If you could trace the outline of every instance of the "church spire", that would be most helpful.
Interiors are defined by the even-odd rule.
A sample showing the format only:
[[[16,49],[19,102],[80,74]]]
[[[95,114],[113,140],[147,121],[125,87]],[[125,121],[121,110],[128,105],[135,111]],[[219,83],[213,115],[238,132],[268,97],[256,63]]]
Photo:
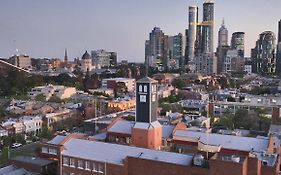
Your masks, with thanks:
[[[65,48],[65,49],[64,62],[67,63],[68,63],[68,57],[67,52],[67,48]]]

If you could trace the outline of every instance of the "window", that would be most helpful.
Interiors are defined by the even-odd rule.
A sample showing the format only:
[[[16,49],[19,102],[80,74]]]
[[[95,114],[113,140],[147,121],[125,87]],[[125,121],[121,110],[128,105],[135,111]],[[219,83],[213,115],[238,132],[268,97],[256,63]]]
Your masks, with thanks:
[[[48,148],[46,147],[42,147],[42,153],[48,154]]]
[[[89,161],[85,161],[85,168],[86,170],[90,170],[90,162]]]
[[[65,166],[69,166],[69,158],[65,157],[63,159],[63,165]]]
[[[49,150],[49,154],[53,155],[57,155],[57,150],[55,149],[50,148]]]
[[[154,93],[152,96],[152,101],[155,102],[156,100],[156,95]]]
[[[142,92],[142,85],[139,85],[139,92]]]
[[[104,168],[103,164],[99,163],[98,166],[98,172],[100,173],[104,173]]]
[[[78,168],[80,169],[84,169],[83,161],[82,160],[78,160]]]
[[[94,172],[98,172],[98,164],[94,162],[93,165],[93,170]]]
[[[140,95],[140,102],[146,102],[146,95]]]
[[[73,158],[71,158],[69,159],[70,165],[71,167],[75,167],[75,162]]]
[[[146,92],[147,92],[147,86],[145,84],[144,87],[143,91]]]
[[[93,165],[93,171],[96,172],[100,173],[104,173],[104,167],[102,163],[100,163],[94,162]]]

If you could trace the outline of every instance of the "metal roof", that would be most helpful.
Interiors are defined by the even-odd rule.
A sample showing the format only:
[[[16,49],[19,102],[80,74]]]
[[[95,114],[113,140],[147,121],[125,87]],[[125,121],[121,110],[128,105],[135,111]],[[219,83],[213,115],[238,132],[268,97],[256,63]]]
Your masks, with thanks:
[[[176,153],[166,152],[147,149],[135,147],[108,143],[92,141],[79,139],[72,139],[65,144],[64,145],[65,149],[62,153],[63,156],[67,156],[72,157],[101,162],[105,162],[120,165],[122,165],[124,160],[128,157],[132,157],[163,162],[174,164],[182,165],[186,166],[187,165],[191,165],[193,157],[193,155],[180,154]]]

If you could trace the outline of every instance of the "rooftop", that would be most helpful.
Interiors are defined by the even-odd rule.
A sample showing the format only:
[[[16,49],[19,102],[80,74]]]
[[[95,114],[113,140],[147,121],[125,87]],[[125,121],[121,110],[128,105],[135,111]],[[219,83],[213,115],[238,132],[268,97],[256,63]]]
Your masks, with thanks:
[[[268,139],[262,138],[241,137],[240,136],[226,135],[199,132],[183,130],[178,130],[174,133],[174,137],[178,137],[184,139],[182,140],[187,140],[190,138],[194,138],[191,140],[198,139],[201,143],[216,146],[221,146],[226,149],[238,150],[242,151],[246,151],[251,152],[249,151],[261,152],[267,149],[268,143]]]
[[[13,158],[10,160],[15,160],[17,161],[26,163],[31,164],[42,166],[49,165],[47,164],[53,163],[52,161],[45,159],[43,159],[38,157],[22,156],[18,156]]]
[[[64,145],[66,149],[62,153],[63,156],[66,156],[102,162],[106,162],[119,165],[122,165],[124,160],[128,157],[132,157],[163,162],[181,165],[187,166],[192,164],[193,155],[187,155],[168,152],[159,151],[141,148],[129,146],[120,145],[101,142],[92,141],[79,139],[72,139]]]
[[[55,145],[58,145],[67,137],[62,135],[57,135],[57,136],[53,138],[53,139],[48,142],[47,143]]]

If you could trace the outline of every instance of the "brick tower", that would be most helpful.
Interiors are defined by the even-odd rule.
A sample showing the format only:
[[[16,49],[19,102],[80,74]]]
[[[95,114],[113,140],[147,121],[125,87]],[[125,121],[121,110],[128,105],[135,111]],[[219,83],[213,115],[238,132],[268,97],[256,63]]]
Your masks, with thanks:
[[[157,81],[154,80],[148,77],[145,77],[137,81],[136,92],[136,121],[132,129],[132,145],[139,147],[147,148],[152,149],[157,149],[157,150],[161,149],[162,139],[162,126],[157,120],[157,110],[158,106],[157,91]]]

